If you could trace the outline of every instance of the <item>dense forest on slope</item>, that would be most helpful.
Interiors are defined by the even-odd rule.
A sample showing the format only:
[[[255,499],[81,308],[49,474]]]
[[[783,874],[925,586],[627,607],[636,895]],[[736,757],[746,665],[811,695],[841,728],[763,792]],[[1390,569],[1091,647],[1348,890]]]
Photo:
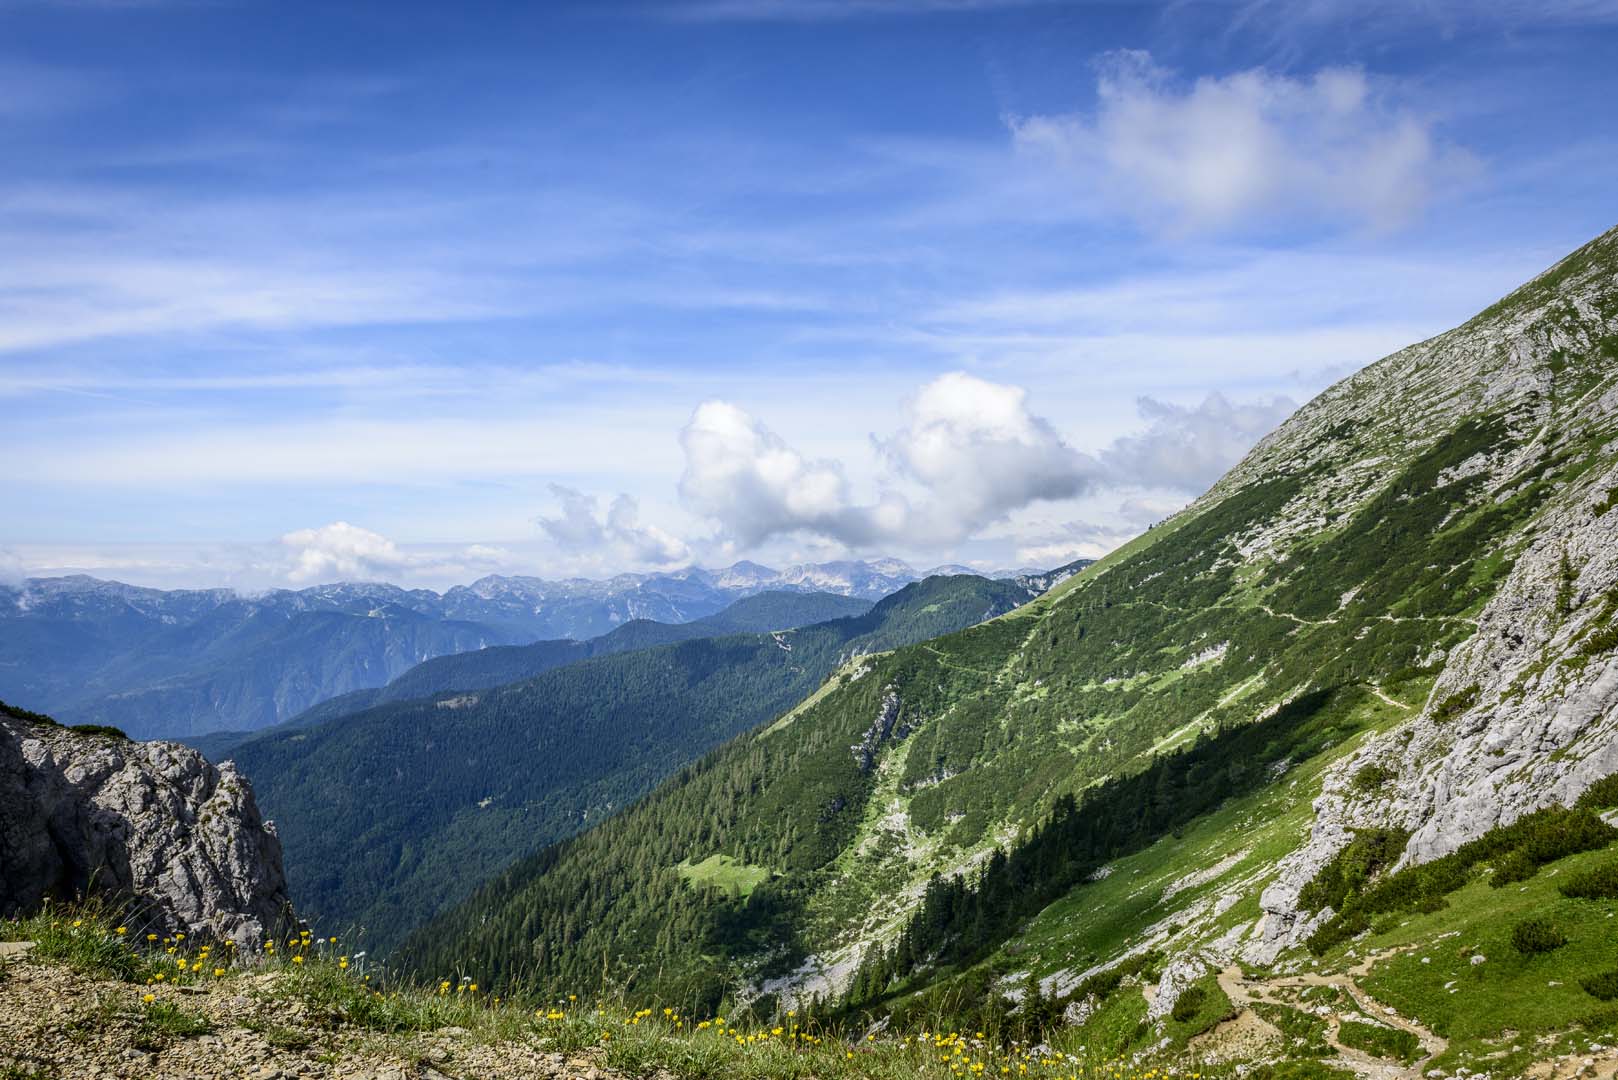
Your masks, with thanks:
[[[865,613],[791,630],[692,640],[572,663],[512,685],[379,706],[311,728],[275,732],[239,746],[233,754],[283,838],[292,890],[301,910],[331,927],[363,926],[373,948],[385,946],[518,856],[579,830],[634,800],[685,762],[780,713],[815,689],[840,664],[857,653],[886,649],[1001,614],[1030,598],[1023,585],[962,576],[925,579],[881,601]],[[786,607],[766,601],[737,617],[771,619]]]
[[[635,618],[600,636],[584,640],[554,639],[522,645],[492,646],[436,657],[408,669],[384,686],[359,690],[328,699],[283,723],[280,728],[310,727],[379,705],[428,697],[453,690],[479,690],[531,678],[554,668],[592,658],[684,641],[742,633],[793,628],[867,612],[875,601],[832,593],[771,591],[745,597],[714,614],[682,624]],[[192,736],[184,740],[213,760],[221,760],[256,734],[243,731]]]
[[[789,629],[866,613],[873,605],[873,601],[825,593],[766,592],[739,600],[719,613],[685,623],[664,623],[646,619],[634,619],[601,636],[584,641],[562,640],[536,642],[528,645],[498,646],[436,658],[416,666],[348,709],[428,697],[449,691],[485,689],[530,678],[554,668],[588,659],[675,643],[727,635]]]
[[[1007,617],[869,660],[783,722],[734,742],[678,775],[627,813],[511,868],[410,940],[404,959],[427,975],[460,971],[587,993],[613,981],[689,1004],[713,1005],[744,987],[839,991],[870,942],[897,943],[932,874],[966,871],[975,879],[997,849],[1052,829],[1089,828],[1086,791],[1158,776],[1198,808],[1239,787],[1194,774],[1205,746],[1210,734],[1238,730],[1322,693],[1386,696],[1385,686],[1431,678],[1508,574],[1546,504],[1611,464],[1611,430],[1566,421],[1618,367],[1600,328],[1536,283],[1478,323],[1381,362],[1308,405],[1202,501],[1060,588]],[[973,903],[941,907],[935,892],[933,950],[992,944],[1009,926],[975,921]],[[1513,353],[1485,335],[1550,324],[1581,352]],[[1122,841],[1102,829],[1098,852],[1141,841],[1177,815],[1146,814]],[[1534,377],[1489,383],[1491,365],[1532,362]],[[1031,894],[1043,901],[1062,889],[1064,870]],[[1184,761],[1186,775],[1150,771],[1165,758]],[[1273,761],[1269,744],[1246,750]]]

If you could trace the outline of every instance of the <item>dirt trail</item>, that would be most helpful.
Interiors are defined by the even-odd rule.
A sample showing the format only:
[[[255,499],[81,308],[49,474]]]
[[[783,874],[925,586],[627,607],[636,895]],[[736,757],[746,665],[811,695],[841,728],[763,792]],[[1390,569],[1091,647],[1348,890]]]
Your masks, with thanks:
[[[1247,980],[1238,966],[1228,967],[1218,974],[1219,986],[1239,1010],[1246,1011],[1256,1002],[1296,1008],[1296,1004],[1283,999],[1276,991],[1314,986],[1332,986],[1348,994],[1360,1013],[1415,1036],[1422,1048],[1422,1057],[1410,1065],[1376,1057],[1356,1048],[1345,1046],[1339,1038],[1343,1015],[1335,1011],[1323,1018],[1328,1026],[1326,1041],[1341,1058],[1342,1063],[1367,1080],[1417,1080],[1432,1059],[1447,1049],[1448,1041],[1418,1023],[1377,1002],[1358,985],[1356,979],[1369,973],[1372,964],[1389,954],[1371,955],[1343,974],[1307,973],[1303,975],[1262,980]]]
[[[1412,710],[1413,706],[1399,701],[1389,696],[1379,687],[1372,684],[1369,687],[1373,694],[1386,703],[1407,711]]]

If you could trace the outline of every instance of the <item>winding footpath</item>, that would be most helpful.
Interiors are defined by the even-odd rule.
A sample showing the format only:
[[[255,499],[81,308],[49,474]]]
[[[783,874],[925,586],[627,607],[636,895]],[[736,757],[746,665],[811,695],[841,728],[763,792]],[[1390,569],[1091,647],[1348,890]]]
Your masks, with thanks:
[[[1447,1049],[1448,1041],[1415,1021],[1376,1001],[1357,984],[1357,978],[1368,974],[1372,965],[1387,954],[1370,956],[1343,974],[1310,973],[1266,980],[1247,980],[1238,966],[1230,966],[1219,973],[1218,984],[1236,1008],[1249,1013],[1254,1002],[1297,1009],[1296,1002],[1285,1000],[1277,991],[1318,986],[1334,987],[1347,994],[1361,1013],[1382,1023],[1413,1035],[1421,1046],[1423,1056],[1408,1065],[1375,1056],[1340,1042],[1341,1023],[1345,1017],[1337,1010],[1322,1018],[1329,1026],[1324,1040],[1337,1054],[1343,1064],[1367,1080],[1414,1080],[1421,1077],[1429,1062]]]

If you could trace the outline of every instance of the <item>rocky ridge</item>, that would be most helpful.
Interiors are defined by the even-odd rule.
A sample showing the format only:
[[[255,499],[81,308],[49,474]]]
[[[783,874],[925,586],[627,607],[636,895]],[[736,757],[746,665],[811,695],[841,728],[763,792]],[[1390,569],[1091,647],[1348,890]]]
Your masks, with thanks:
[[[1506,544],[1518,552],[1510,574],[1476,619],[1476,632],[1449,652],[1430,698],[1410,721],[1380,736],[1327,774],[1308,841],[1285,860],[1261,900],[1264,916],[1244,954],[1249,960],[1268,963],[1331,915],[1298,911],[1298,893],[1360,828],[1399,828],[1411,833],[1403,862],[1425,862],[1537,809],[1571,803],[1592,783],[1618,771],[1618,655],[1583,648],[1614,623],[1618,576],[1618,464],[1609,459],[1566,486],[1535,521]],[[1278,455],[1302,452],[1307,438],[1344,417],[1335,407],[1353,399],[1355,386],[1375,387],[1389,409],[1402,400],[1416,416],[1406,430],[1451,429],[1456,411],[1482,407],[1515,408],[1521,443],[1514,452],[1478,457],[1465,465],[1486,477],[1496,500],[1509,497],[1532,458],[1618,431],[1618,381],[1600,364],[1618,325],[1618,276],[1612,272],[1618,234],[1614,229],[1524,288],[1561,277],[1557,304],[1513,306],[1509,300],[1455,331],[1390,357],[1306,406],[1309,422],[1285,425],[1237,471],[1253,475]],[[1368,793],[1353,781],[1370,765],[1384,770],[1390,781]],[[1463,356],[1484,357],[1481,380],[1465,369]],[[1585,358],[1586,371],[1577,371],[1567,357]]]
[[[279,841],[271,824],[262,820],[249,783],[228,762],[216,768],[195,751],[174,743],[138,743],[113,734],[79,732],[9,712],[0,713],[0,918],[31,911],[48,898],[70,899],[94,891],[133,901],[141,924],[254,946],[290,912]]]

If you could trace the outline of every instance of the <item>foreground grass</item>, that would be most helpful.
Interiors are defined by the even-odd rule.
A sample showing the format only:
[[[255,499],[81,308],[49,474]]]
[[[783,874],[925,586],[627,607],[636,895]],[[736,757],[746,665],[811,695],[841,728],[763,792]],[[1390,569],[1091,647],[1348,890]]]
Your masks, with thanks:
[[[274,1045],[297,1051],[344,1031],[405,1041],[453,1028],[486,1043],[519,1042],[592,1060],[609,1069],[640,1077],[662,1069],[686,1080],[838,1080],[860,1077],[901,1080],[925,1077],[1095,1077],[1107,1080],[1200,1080],[1224,1074],[1187,1064],[1127,1059],[1100,1038],[1082,1043],[1056,1036],[1036,1047],[977,1031],[852,1032],[790,1014],[769,1025],[682,1014],[675,1008],[634,1008],[622,1002],[538,1001],[526,996],[494,996],[467,977],[426,986],[391,985],[343,951],[341,942],[299,931],[263,944],[244,957],[235,946],[163,934],[133,925],[127,912],[93,902],[71,908],[50,908],[29,919],[0,922],[0,938],[37,942],[33,957],[138,986],[141,997],[137,1041],[154,1047],[212,1031],[211,1022],[193,1008],[198,999],[172,990],[215,984],[260,1000],[262,1017],[251,1026]],[[1274,1080],[1319,1080],[1325,1073],[1283,1071]],[[1140,1019],[1132,1013],[1119,1025],[1132,1031]]]

